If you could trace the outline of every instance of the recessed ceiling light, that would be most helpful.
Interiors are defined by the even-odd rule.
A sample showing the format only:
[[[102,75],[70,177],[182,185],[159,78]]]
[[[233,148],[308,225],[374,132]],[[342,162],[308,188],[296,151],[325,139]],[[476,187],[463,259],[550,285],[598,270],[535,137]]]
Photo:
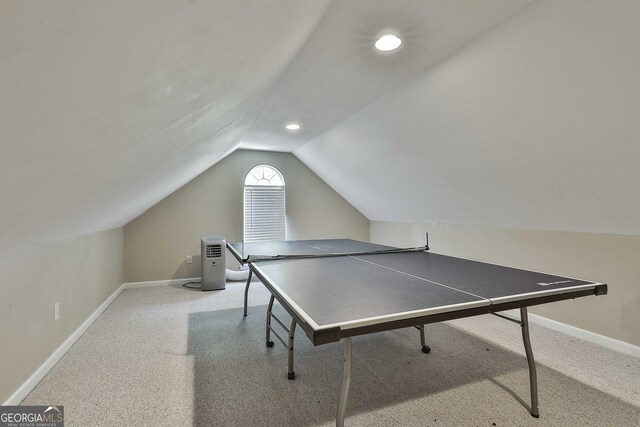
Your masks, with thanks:
[[[289,123],[285,125],[285,127],[287,130],[294,131],[298,130],[302,127],[297,123]]]
[[[380,51],[386,52],[388,51],[392,51],[400,47],[402,41],[397,35],[393,34],[384,34],[378,38],[378,39],[375,43],[375,48]]]

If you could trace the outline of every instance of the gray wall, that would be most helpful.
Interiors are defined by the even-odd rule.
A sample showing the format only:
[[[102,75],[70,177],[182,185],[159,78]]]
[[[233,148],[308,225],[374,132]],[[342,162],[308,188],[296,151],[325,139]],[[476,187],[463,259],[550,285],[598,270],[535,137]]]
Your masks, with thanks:
[[[570,325],[636,345],[640,344],[640,236],[630,236],[567,232],[522,230],[502,228],[461,226],[440,224],[408,223],[371,221],[371,241],[400,246],[411,246],[424,244],[425,232],[429,231],[429,241],[432,252],[447,254],[607,283],[609,287],[608,296],[588,297],[533,307],[530,312]]]
[[[199,276],[200,237],[207,234],[223,236],[229,241],[241,241],[243,236],[243,186],[245,176],[252,167],[258,164],[269,164],[279,169],[284,175],[286,186],[287,239],[347,237],[363,240],[369,239],[369,220],[353,207],[291,154],[259,151],[238,150],[128,224],[124,227],[125,281],[132,282],[192,277]],[[186,264],[187,255],[193,255],[193,264]]]
[[[11,248],[0,252],[0,344],[0,403],[4,401],[20,387],[56,349],[123,283],[123,229],[118,229],[95,233],[62,241]],[[54,306],[55,302],[60,302],[60,320],[53,322]]]

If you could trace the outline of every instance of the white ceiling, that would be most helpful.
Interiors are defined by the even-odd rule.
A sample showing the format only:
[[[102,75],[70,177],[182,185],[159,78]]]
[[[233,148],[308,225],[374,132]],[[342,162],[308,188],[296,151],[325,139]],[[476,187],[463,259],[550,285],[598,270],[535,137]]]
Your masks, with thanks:
[[[557,0],[539,1],[420,76],[395,89],[293,153],[371,220],[441,223],[584,232],[640,235],[640,38],[640,2],[621,0],[615,2]]]
[[[292,151],[349,117],[388,91],[443,60],[492,27],[518,12],[533,0],[485,0],[481,2],[466,0],[347,0],[333,2],[316,29],[279,79],[279,83],[271,94],[257,121],[242,139],[241,148]],[[372,47],[376,37],[387,30],[402,35],[403,43],[400,50],[382,55]],[[283,132],[283,125],[291,121],[298,122],[304,127],[298,132]]]
[[[66,0],[46,1],[0,1],[0,248],[97,231],[122,226],[240,146],[289,152],[336,125],[388,91],[443,60],[481,34],[522,9],[531,0],[442,0],[392,1],[251,0],[217,1],[176,0],[87,2]],[[397,30],[406,40],[401,50],[391,55],[376,55],[370,46],[375,36],[384,29]],[[302,121],[303,130],[294,136],[283,132],[282,124],[289,119]]]
[[[233,151],[258,114],[272,88],[324,14],[327,1],[133,1],[100,2],[56,1],[0,2],[0,196],[0,247],[112,228],[123,225]]]

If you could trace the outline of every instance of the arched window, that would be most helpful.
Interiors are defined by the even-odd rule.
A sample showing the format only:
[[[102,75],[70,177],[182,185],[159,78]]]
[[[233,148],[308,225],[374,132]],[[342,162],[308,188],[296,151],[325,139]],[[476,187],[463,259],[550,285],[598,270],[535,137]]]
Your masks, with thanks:
[[[269,165],[257,165],[249,171],[245,178],[244,187],[244,241],[285,240],[285,183],[283,175],[275,168]]]

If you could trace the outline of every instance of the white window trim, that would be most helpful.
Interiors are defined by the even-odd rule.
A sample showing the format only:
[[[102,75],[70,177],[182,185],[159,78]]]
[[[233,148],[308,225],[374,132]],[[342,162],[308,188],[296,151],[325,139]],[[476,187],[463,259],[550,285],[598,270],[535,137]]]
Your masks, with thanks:
[[[284,178],[279,170],[269,165],[257,165],[249,171],[245,177],[245,184],[243,190],[243,240],[247,242],[270,240],[284,240],[286,236],[286,200]],[[251,174],[259,168],[265,168],[270,172],[274,172],[278,176],[264,174],[264,171],[256,171],[263,177],[259,180]],[[270,181],[284,184],[282,185],[270,185]],[[251,181],[251,185],[246,184]]]

